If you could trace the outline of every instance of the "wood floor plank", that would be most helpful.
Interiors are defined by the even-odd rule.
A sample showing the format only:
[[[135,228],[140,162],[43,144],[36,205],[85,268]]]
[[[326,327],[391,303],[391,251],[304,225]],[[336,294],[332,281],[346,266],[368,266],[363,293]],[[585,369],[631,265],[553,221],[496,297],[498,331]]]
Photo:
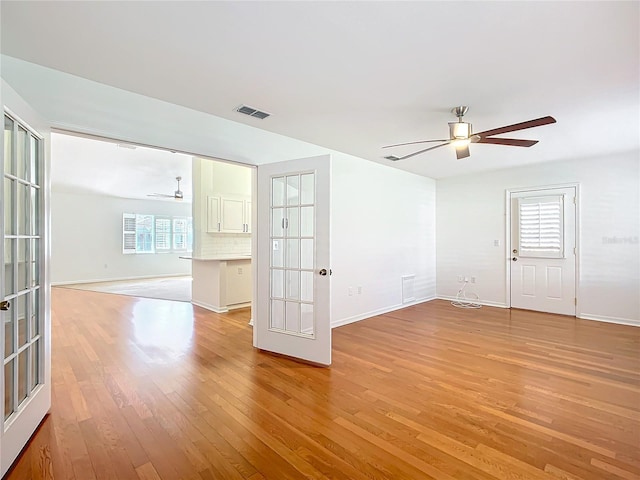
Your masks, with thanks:
[[[52,409],[4,480],[68,479],[169,480],[297,480],[301,478],[371,480],[419,479],[530,480],[640,480],[640,328],[581,320],[557,315],[484,307],[477,310],[460,310],[441,300],[424,303],[335,329],[333,333],[333,365],[329,368],[314,367],[253,349],[248,308],[219,315],[185,303],[54,288],[52,294]]]
[[[146,463],[136,468],[137,477],[141,480],[162,480],[158,473],[155,469],[152,463]]]

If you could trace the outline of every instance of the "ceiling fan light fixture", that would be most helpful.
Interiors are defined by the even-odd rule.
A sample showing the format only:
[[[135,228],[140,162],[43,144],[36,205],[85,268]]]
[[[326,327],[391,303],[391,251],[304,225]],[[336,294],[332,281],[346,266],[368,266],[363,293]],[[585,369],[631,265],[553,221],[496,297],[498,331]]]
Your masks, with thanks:
[[[460,139],[467,139],[471,136],[472,126],[470,123],[464,122],[450,122],[449,124],[450,132],[450,136],[451,140]]]
[[[467,147],[471,142],[472,141],[468,138],[459,138],[451,140],[451,143],[456,149],[463,148]]]

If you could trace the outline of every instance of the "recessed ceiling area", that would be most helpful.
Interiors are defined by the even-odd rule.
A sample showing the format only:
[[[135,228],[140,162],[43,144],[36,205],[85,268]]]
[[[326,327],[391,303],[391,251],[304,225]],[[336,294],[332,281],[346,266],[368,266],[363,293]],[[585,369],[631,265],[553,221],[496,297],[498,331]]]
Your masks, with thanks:
[[[141,99],[122,103],[144,111],[149,119],[130,120],[126,114],[96,104],[95,88],[106,89],[104,99],[136,94],[154,102],[167,102],[183,109],[198,153],[253,164],[338,151],[434,178],[535,163],[596,156],[640,149],[639,129],[640,3],[636,2],[76,2],[1,2],[3,77],[55,125],[87,130],[91,115],[100,116],[100,125],[111,125],[129,119],[141,136],[154,123],[154,113]],[[557,124],[531,129],[518,138],[540,140],[531,148],[471,144],[471,157],[459,161],[448,146],[396,163],[382,157],[407,155],[410,149],[381,150],[383,145],[446,137],[453,106],[469,105],[466,117],[476,132],[550,115],[557,119]],[[242,104],[257,106],[272,115],[262,121],[234,110]],[[163,118],[167,132],[183,127]],[[38,93],[38,88],[46,88],[49,94]]]

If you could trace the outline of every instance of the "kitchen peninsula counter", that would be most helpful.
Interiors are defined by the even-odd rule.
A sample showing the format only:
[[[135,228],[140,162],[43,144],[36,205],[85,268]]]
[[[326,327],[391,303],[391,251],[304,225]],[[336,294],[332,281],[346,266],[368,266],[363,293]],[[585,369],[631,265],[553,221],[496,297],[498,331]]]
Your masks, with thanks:
[[[251,255],[236,255],[230,254],[201,257],[180,257],[192,261],[192,303],[196,305],[218,313],[223,313],[233,309],[250,306],[252,297],[251,264]]]

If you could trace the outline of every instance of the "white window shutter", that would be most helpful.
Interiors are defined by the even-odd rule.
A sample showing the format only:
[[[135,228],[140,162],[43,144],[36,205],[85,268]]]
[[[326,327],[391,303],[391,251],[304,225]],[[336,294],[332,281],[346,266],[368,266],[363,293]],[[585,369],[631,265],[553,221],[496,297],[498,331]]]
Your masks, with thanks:
[[[132,254],[136,253],[136,215],[134,214],[123,213],[122,236],[123,234],[123,254]]]
[[[524,257],[553,258],[564,258],[564,197],[560,195],[549,195],[545,196],[520,198],[518,202],[519,214],[519,256]]]

